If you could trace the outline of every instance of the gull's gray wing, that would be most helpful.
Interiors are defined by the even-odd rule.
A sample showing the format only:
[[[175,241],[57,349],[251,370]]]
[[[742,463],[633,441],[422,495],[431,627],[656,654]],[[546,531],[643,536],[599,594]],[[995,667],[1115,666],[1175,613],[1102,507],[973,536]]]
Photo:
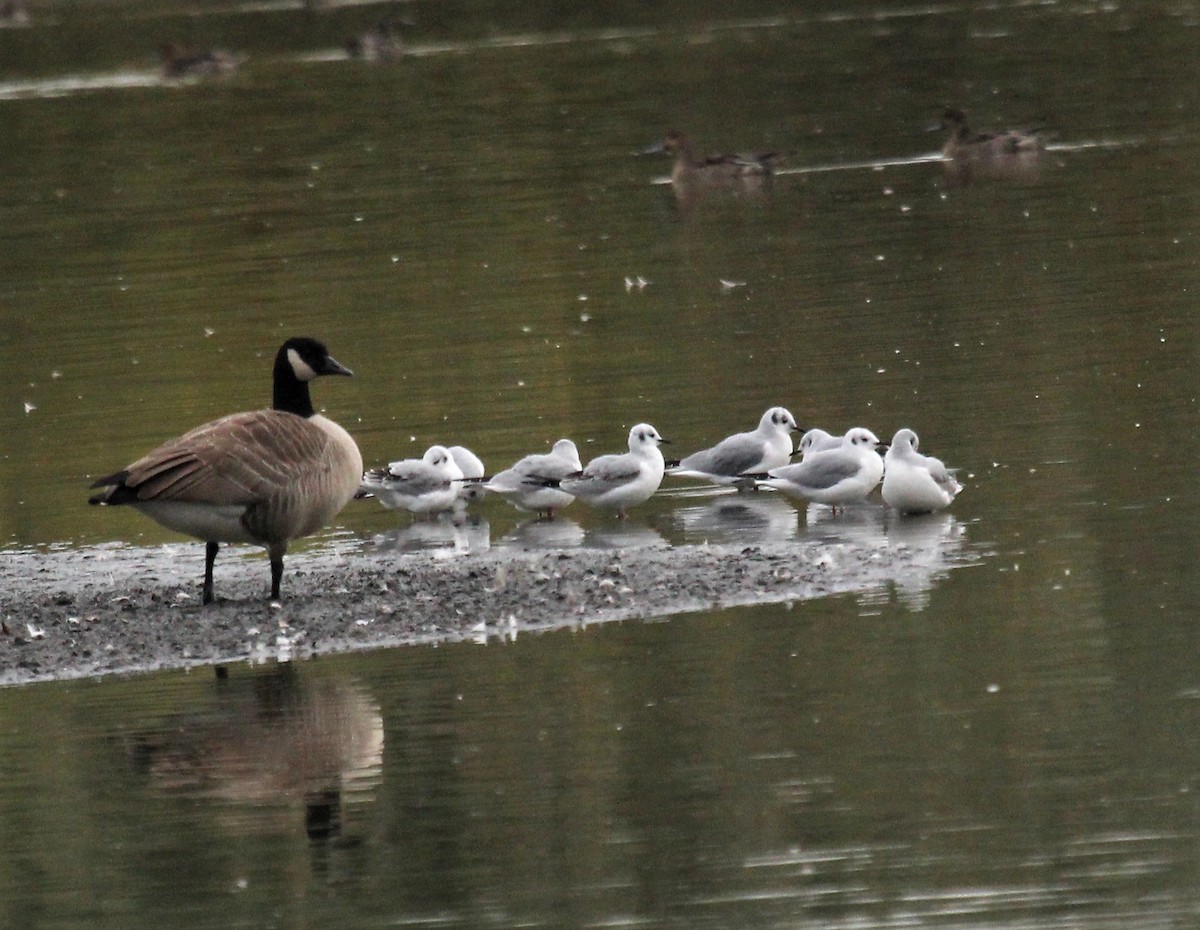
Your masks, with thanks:
[[[732,477],[761,469],[764,450],[764,444],[762,439],[752,434],[739,434],[727,438],[714,447],[694,453],[681,460],[678,469],[713,475]]]
[[[589,493],[598,494],[629,483],[640,477],[641,469],[637,460],[631,454],[601,456],[591,461],[579,476],[563,480],[564,489],[569,491],[571,487],[586,487]]]
[[[769,471],[770,476],[787,480],[800,487],[824,490],[834,487],[840,482],[854,477],[861,470],[861,463],[855,456],[836,450],[812,455],[800,463]]]

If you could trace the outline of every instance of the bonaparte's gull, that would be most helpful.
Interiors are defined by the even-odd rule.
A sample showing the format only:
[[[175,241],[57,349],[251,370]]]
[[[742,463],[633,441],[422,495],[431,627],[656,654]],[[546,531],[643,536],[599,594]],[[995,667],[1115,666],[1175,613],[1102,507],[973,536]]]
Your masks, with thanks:
[[[591,460],[578,475],[562,479],[559,486],[565,491],[595,507],[616,510],[622,518],[628,508],[644,502],[659,488],[664,472],[664,460],[658,445],[666,442],[654,427],[643,423],[632,428],[629,435],[629,453],[604,455]]]
[[[743,482],[745,473],[763,472],[789,464],[792,452],[791,432],[798,429],[795,417],[785,408],[776,406],[769,409],[763,414],[756,430],[731,435],[712,447],[694,453],[684,458],[668,472],[673,476],[702,478],[717,484],[733,484]]]
[[[812,428],[805,432],[801,438],[797,448],[797,453],[803,457],[815,452],[838,448],[842,442],[842,437],[833,435],[820,428]]]
[[[448,452],[461,471],[463,479],[482,479],[485,474],[485,466],[481,459],[470,450],[460,445],[448,447]],[[480,499],[485,495],[482,485],[478,480],[459,482],[457,489],[458,499],[464,503]]]
[[[918,438],[913,430],[905,428],[896,433],[885,457],[885,468],[882,490],[883,499],[890,506],[903,513],[911,514],[932,512],[946,508],[961,490],[962,486],[940,460],[917,452]]]
[[[769,470],[768,475],[761,483],[797,497],[832,506],[836,510],[838,506],[863,500],[880,481],[884,468],[883,460],[876,450],[882,445],[869,429],[857,427],[846,432],[837,448],[809,454],[801,462]]]
[[[362,488],[372,494],[388,509],[405,509],[417,514],[434,513],[451,509],[457,498],[459,485],[464,475],[445,446],[435,445],[429,448],[421,459],[408,459],[392,462],[387,467],[370,470],[363,475]]]
[[[550,453],[528,455],[480,486],[503,497],[520,510],[542,513],[553,518],[554,511],[565,507],[574,500],[574,496],[552,484],[581,471],[583,467],[575,444],[572,440],[563,438],[555,443]]]

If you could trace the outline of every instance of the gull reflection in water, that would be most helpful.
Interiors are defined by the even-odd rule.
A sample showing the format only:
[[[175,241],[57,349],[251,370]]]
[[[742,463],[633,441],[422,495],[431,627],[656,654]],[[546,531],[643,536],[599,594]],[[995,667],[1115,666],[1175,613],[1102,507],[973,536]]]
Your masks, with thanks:
[[[417,551],[432,552],[446,557],[484,552],[490,548],[490,526],[486,518],[445,513],[432,520],[418,520],[408,525],[377,535],[374,540],[374,547],[381,552],[410,552]]]
[[[915,516],[905,516],[889,510],[885,533],[888,544],[894,547],[905,547],[904,571],[897,574],[893,582],[898,600],[912,611],[922,611],[929,603],[931,590],[949,571],[955,564],[961,564],[966,550],[966,526],[947,512]]]
[[[139,771],[147,773],[160,790],[224,802],[217,819],[224,827],[243,830],[279,821],[302,823],[313,842],[339,838],[351,809],[373,801],[382,776],[384,725],[379,706],[358,681],[303,678],[292,664],[282,664],[265,671],[244,672],[239,668],[230,678],[213,681],[214,696],[207,711],[167,718],[160,726],[130,735],[126,742],[130,762]]]
[[[798,519],[795,507],[780,495],[768,492],[726,494],[705,503],[677,508],[673,515],[690,542],[704,543],[709,541],[742,544],[789,541],[796,538],[798,531]]]
[[[627,519],[622,525],[601,526],[589,530],[585,537],[585,546],[595,549],[629,549],[646,548],[666,545],[666,539],[657,531],[646,525],[630,524]]]
[[[579,524],[557,515],[553,520],[539,517],[528,519],[517,525],[497,542],[497,546],[502,547],[548,550],[576,548],[584,544],[585,533]]]
[[[877,547],[884,545],[884,530],[885,508],[880,502],[872,500],[861,503],[842,505],[836,514],[828,505],[810,503],[805,510],[804,539]]]

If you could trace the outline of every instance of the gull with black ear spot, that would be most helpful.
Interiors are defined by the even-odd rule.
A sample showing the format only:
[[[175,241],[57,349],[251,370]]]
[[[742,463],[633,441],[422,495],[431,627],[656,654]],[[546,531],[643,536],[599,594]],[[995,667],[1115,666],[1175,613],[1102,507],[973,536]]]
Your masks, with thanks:
[[[918,436],[912,429],[901,429],[896,433],[886,454],[882,493],[885,503],[904,514],[930,513],[946,508],[962,489],[952,470],[946,468],[941,460],[918,452]]]
[[[266,546],[271,560],[271,599],[279,600],[284,557],[290,540],[310,534],[329,523],[354,495],[361,479],[362,459],[354,439],[338,424],[314,411],[308,384],[320,375],[352,375],[316,339],[297,337],[286,340],[276,354],[273,371],[273,404],[269,409],[233,414],[205,424],[169,441],[118,472],[96,480],[91,487],[105,489],[89,499],[89,504],[130,505],[165,527],[207,542],[203,604],[213,601],[213,566],[221,542],[246,542]]]
[[[785,408],[777,406],[768,409],[762,416],[755,430],[731,435],[714,446],[691,454],[666,471],[674,477],[695,477],[723,485],[746,484],[745,474],[765,471],[788,464],[792,454],[792,432],[799,430],[794,416]]]
[[[649,499],[659,487],[664,473],[664,461],[659,445],[667,442],[652,425],[641,423],[631,429],[628,441],[629,453],[603,455],[591,460],[580,473],[560,480],[558,487],[595,508],[616,510],[619,518],[624,518],[628,509]]]
[[[812,453],[838,448],[841,444],[843,437],[833,435],[820,428],[813,428],[808,430],[802,435],[795,454],[803,458]]]
[[[829,505],[836,513],[839,507],[864,500],[879,483],[884,471],[884,463],[878,451],[883,445],[869,429],[856,427],[846,433],[838,447],[806,455],[802,462],[770,470],[761,483],[795,497]]]
[[[363,475],[362,488],[377,498],[385,508],[393,510],[407,510],[415,514],[431,514],[453,509],[457,502],[463,476],[461,469],[448,449],[440,445],[432,445],[421,458],[395,461],[383,468],[372,469]]]

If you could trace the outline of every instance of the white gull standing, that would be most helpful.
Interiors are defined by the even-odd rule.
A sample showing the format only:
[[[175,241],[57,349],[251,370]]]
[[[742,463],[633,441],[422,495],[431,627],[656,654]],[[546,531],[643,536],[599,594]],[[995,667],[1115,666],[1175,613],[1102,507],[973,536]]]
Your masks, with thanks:
[[[799,428],[791,412],[777,405],[768,409],[762,416],[756,430],[731,435],[712,447],[694,453],[686,457],[668,471],[672,476],[700,478],[714,483],[728,485],[745,483],[745,473],[763,472],[788,464],[792,454],[791,433]]]
[[[362,489],[374,495],[385,508],[395,510],[403,509],[418,514],[435,513],[452,509],[458,497],[458,490],[463,474],[446,447],[435,444],[429,448],[421,459],[406,459],[393,462],[384,468],[372,469],[363,475]]]
[[[838,448],[807,454],[802,462],[769,470],[768,477],[759,482],[793,496],[828,505],[836,511],[839,506],[864,500],[880,481],[884,470],[884,463],[877,450],[882,444],[869,429],[854,427],[844,435]]]
[[[918,453],[918,436],[913,430],[905,428],[896,432],[886,455],[882,491],[883,499],[888,505],[905,514],[930,513],[947,507],[963,487],[939,459]]]
[[[572,440],[564,438],[555,443],[550,453],[533,454],[526,456],[507,469],[495,475],[480,487],[500,495],[518,509],[542,514],[552,519],[555,510],[564,508],[574,500],[574,496],[552,484],[581,471],[583,467],[575,444]]]
[[[665,463],[658,445],[667,442],[652,425],[641,423],[631,429],[628,442],[629,453],[603,455],[593,459],[577,475],[565,478],[559,483],[560,488],[594,507],[615,510],[623,518],[627,509],[648,500],[658,488],[663,478]]]
[[[470,450],[460,445],[448,447],[449,454],[459,468],[464,479],[482,479],[485,475],[485,466],[481,459]],[[485,494],[481,483],[477,480],[469,480],[458,483],[457,494],[458,499],[464,507],[469,502],[481,499]]]

